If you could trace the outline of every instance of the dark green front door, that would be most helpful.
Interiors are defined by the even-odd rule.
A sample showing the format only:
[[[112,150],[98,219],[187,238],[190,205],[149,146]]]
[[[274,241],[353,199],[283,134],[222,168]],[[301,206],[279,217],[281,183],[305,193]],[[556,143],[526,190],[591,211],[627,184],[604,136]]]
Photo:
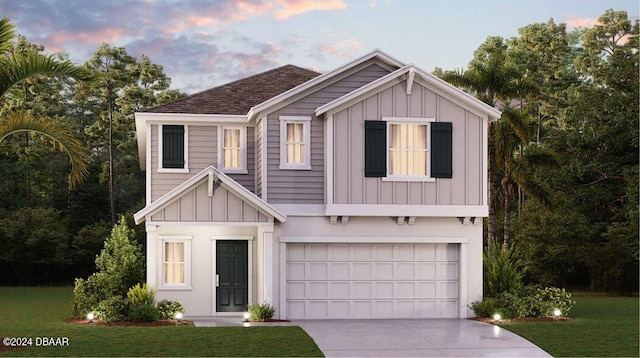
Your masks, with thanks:
[[[216,312],[241,312],[247,310],[248,296],[248,241],[217,240],[216,245]]]

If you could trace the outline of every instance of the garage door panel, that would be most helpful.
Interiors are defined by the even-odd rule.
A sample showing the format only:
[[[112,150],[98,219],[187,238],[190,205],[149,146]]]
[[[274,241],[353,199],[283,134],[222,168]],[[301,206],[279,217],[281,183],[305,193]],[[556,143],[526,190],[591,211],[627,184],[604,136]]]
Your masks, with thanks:
[[[458,281],[459,263],[448,259],[458,256],[459,245],[453,244],[288,244],[286,258],[287,318],[378,318],[401,317],[458,317]]]

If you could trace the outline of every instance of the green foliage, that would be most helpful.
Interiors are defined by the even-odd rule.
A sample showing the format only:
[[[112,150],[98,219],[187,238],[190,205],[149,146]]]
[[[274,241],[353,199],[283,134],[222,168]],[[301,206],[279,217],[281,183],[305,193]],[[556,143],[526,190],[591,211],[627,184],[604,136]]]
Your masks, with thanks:
[[[106,289],[105,278],[101,273],[96,273],[89,276],[86,280],[78,277],[75,281],[75,286],[73,292],[73,305],[72,314],[74,317],[83,318],[89,313],[97,309],[99,303],[109,297],[111,293]]]
[[[251,320],[259,322],[267,321],[272,319],[275,313],[275,308],[268,303],[261,304],[247,305]]]
[[[576,302],[571,299],[571,294],[562,289],[551,287],[547,287],[543,289],[532,286],[528,286],[516,292],[505,292],[493,297],[487,297],[480,301],[473,302],[470,306],[476,316],[481,317],[492,317],[495,313],[499,313],[504,318],[541,317],[545,317],[552,316],[555,308],[560,309],[563,316],[567,315]]]
[[[151,322],[159,320],[159,311],[155,306],[155,290],[148,287],[146,283],[143,285],[137,284],[127,291],[128,307],[128,320],[136,322]]]
[[[484,293],[485,297],[495,297],[504,292],[511,293],[518,292],[522,287],[522,277],[523,279],[522,267],[520,263],[517,250],[512,246],[506,249],[497,241],[491,241],[487,246],[483,255],[484,281]]]
[[[616,233],[613,238],[604,244],[594,248],[589,259],[590,272],[593,288],[611,293],[625,295],[629,295],[638,291],[638,244],[637,233],[629,233],[631,228],[620,225],[609,227],[608,234]]]
[[[8,213],[4,218],[0,218],[0,273],[0,283],[15,285],[38,285],[63,282],[66,278],[66,272],[70,265],[73,258],[68,251],[69,235],[66,229],[64,219],[59,211],[49,208],[24,208]]]
[[[175,301],[166,300],[162,300],[157,303],[157,307],[159,314],[159,320],[170,320],[175,319],[175,315],[179,312],[184,313],[184,308],[179,302]]]
[[[125,296],[129,288],[144,281],[144,270],[142,254],[140,248],[135,242],[135,238],[133,230],[129,229],[124,217],[121,217],[119,224],[115,225],[109,238],[105,241],[104,248],[96,259],[96,266],[99,272],[104,273],[108,278],[107,286],[110,291],[123,297]]]
[[[95,310],[96,316],[101,320],[105,322],[114,322],[123,321],[127,315],[128,309],[128,305],[127,300],[119,296],[112,296],[108,298],[101,301],[97,306]]]
[[[138,290],[134,290],[134,301],[140,298],[147,299],[137,293],[142,289],[138,284],[143,281],[143,262],[139,247],[130,241],[132,231],[128,229],[125,218],[122,217],[120,223],[113,228],[111,235],[104,243],[104,248],[101,253],[96,259],[97,272],[88,277],[87,280],[76,279],[74,293],[73,315],[77,317],[84,317],[87,312],[98,310],[98,306],[105,300],[112,300],[105,309],[110,317],[117,317],[115,309],[119,307],[115,302],[119,302],[116,298],[124,300],[127,296],[130,288],[137,284]],[[126,316],[126,310],[117,313],[121,316]],[[145,295],[150,294],[144,285]],[[154,292],[151,301],[151,307],[155,296]]]
[[[138,305],[154,305],[155,301],[155,290],[148,287],[146,283],[142,285],[137,284],[129,289],[127,293],[127,297],[131,306]]]

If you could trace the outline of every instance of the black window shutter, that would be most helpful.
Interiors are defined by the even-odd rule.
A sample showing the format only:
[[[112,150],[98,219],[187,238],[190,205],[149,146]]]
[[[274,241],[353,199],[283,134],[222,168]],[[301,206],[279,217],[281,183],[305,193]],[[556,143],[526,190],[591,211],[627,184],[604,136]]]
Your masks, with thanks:
[[[365,121],[365,177],[385,177],[387,173],[386,163],[387,141],[387,125],[386,121]]]
[[[184,126],[180,125],[162,125],[163,137],[163,159],[162,168],[184,168],[185,159],[184,158]]]
[[[436,178],[452,178],[452,122],[431,122],[431,177]]]

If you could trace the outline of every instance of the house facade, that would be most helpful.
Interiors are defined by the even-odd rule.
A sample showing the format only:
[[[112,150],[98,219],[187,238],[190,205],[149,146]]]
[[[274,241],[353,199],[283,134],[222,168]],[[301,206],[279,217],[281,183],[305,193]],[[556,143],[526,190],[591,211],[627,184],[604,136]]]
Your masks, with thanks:
[[[467,304],[482,298],[482,218],[488,215],[487,188],[487,123],[498,118],[501,113],[413,65],[403,63],[377,49],[325,74],[287,65],[202,92],[135,114],[141,167],[147,178],[146,207],[133,216],[137,223],[145,222],[147,235],[147,282],[157,289],[157,297],[180,301],[189,316],[239,315],[248,304],[268,302],[276,307],[276,317],[286,319],[435,317],[440,318],[466,318],[471,314]]]

